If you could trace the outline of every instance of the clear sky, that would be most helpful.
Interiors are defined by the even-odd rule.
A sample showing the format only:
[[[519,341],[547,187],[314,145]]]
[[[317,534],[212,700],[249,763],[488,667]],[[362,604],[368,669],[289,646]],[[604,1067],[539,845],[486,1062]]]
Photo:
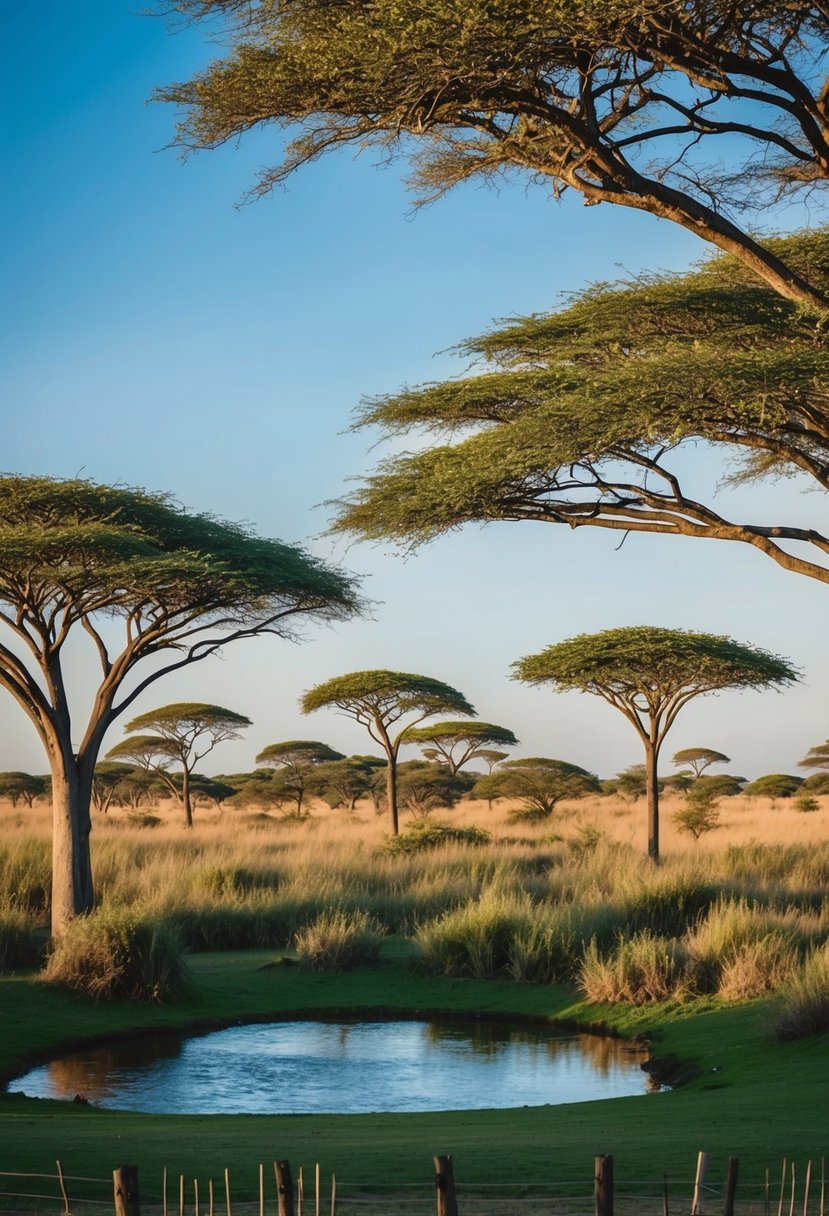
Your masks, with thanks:
[[[221,703],[255,720],[245,740],[217,751],[209,771],[247,769],[265,744],[289,738],[319,738],[347,752],[369,750],[360,728],[332,714],[301,718],[296,702],[303,689],[345,671],[377,666],[422,672],[461,688],[485,719],[513,728],[525,754],[560,757],[606,775],[639,760],[638,742],[623,718],[591,697],[557,696],[509,682],[510,662],[572,634],[637,622],[722,632],[786,655],[804,669],[804,684],[781,695],[729,694],[700,700],[680,717],[667,748],[707,745],[729,753],[735,773],[790,771],[807,748],[828,735],[826,589],[736,545],[630,536],[620,552],[613,534],[526,524],[467,528],[405,562],[392,552],[325,539],[326,502],[377,460],[370,435],[344,433],[358,399],[463,370],[446,349],[498,318],[556,307],[561,292],[644,268],[684,268],[705,252],[701,243],[666,222],[608,206],[585,208],[575,196],[560,203],[517,180],[498,192],[469,186],[416,215],[401,180],[405,168],[340,153],[302,172],[271,199],[236,207],[260,166],[279,158],[273,131],[182,163],[169,147],[175,115],[169,107],[147,103],[154,86],[187,76],[215,52],[198,28],[175,33],[122,0],[46,1],[34,12],[21,5],[0,9],[2,113],[0,394],[6,471],[92,478],[173,491],[187,508],[251,521],[261,533],[299,542],[361,574],[375,607],[371,619],[328,630],[310,627],[302,646],[257,639],[154,687],[135,712],[180,699]],[[812,522],[823,501],[785,482],[743,492],[737,511],[762,522]],[[11,700],[0,703],[0,769],[46,770],[34,733]],[[701,485],[715,484],[723,471],[715,455],[702,448],[688,457],[689,476]],[[87,689],[90,669],[80,650],[73,658],[77,687]],[[800,218],[791,210],[768,224],[791,228]]]

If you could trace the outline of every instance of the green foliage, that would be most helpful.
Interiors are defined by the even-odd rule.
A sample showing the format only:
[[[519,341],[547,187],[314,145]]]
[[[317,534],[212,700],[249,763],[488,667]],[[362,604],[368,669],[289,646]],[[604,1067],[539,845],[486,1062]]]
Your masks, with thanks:
[[[0,797],[8,798],[15,807],[21,799],[27,806],[31,807],[35,798],[43,795],[46,791],[46,782],[43,777],[21,772],[10,772],[0,773]]]
[[[358,967],[376,966],[382,937],[382,927],[364,912],[347,912],[341,909],[326,909],[295,935],[295,947],[302,963],[315,971],[332,971],[348,970]]]
[[[673,815],[673,821],[678,831],[692,836],[696,842],[703,835],[719,827],[720,810],[718,794],[710,787],[700,787],[697,782],[689,791],[685,805],[678,808]]]
[[[766,774],[745,785],[742,792],[749,797],[767,797],[773,800],[791,797],[803,783],[803,779],[795,775],[781,774]]]
[[[829,794],[829,773],[819,772],[811,775],[804,780],[799,788],[800,792],[818,796]]]
[[[401,763],[398,767],[398,794],[400,806],[415,815],[422,817],[437,809],[450,808],[473,789],[475,777],[464,773],[451,771],[446,765],[414,760]]]
[[[693,788],[699,791],[699,796],[710,791],[715,798],[732,797],[742,793],[747,780],[740,776],[728,774],[704,774],[696,780]]]
[[[673,763],[680,766],[687,765],[693,770],[696,777],[700,777],[704,770],[714,764],[729,763],[731,758],[722,753],[705,747],[695,747],[683,749],[674,754],[672,758]]]
[[[367,795],[371,792],[373,780],[378,768],[384,768],[386,763],[378,758],[353,756],[336,760],[325,761],[315,766],[312,776],[311,790],[333,807],[345,806],[349,811],[353,810],[358,799]]]
[[[314,792],[318,787],[317,769],[320,765],[344,760],[343,755],[322,742],[307,740],[292,740],[266,746],[256,757],[257,764],[274,767],[276,771],[270,781],[270,795],[278,802],[295,802],[297,814],[301,816],[306,792]]]
[[[828,581],[821,557],[827,542],[818,522],[812,531],[777,520],[773,528],[723,516],[711,503],[687,496],[671,455],[677,448],[701,441],[742,460],[738,478],[799,472],[825,491],[829,485],[827,335],[803,312],[739,275],[730,259],[720,258],[692,274],[660,276],[590,288],[559,313],[522,319],[463,344],[462,353],[488,360],[492,370],[369,401],[356,425],[380,427],[390,438],[422,430],[447,441],[391,455],[354,493],[339,502],[333,529],[365,539],[388,540],[413,548],[465,523],[528,519],[568,525],[733,540],[752,545],[787,569]],[[829,283],[829,230],[825,229],[781,241],[777,251],[817,279],[825,292]]]
[[[628,801],[634,802],[646,795],[647,787],[646,769],[643,764],[632,765],[622,771],[609,781],[602,783],[603,792],[617,795]]]
[[[401,855],[419,853],[436,849],[448,845],[481,846],[490,842],[490,834],[483,829],[473,826],[464,827],[443,824],[430,819],[420,819],[411,824],[405,831],[391,838],[386,845],[386,851],[392,854]]]
[[[797,670],[786,660],[756,647],[740,643],[723,636],[654,627],[639,626],[614,629],[591,635],[582,634],[513,663],[516,679],[533,684],[549,684],[558,692],[575,691],[592,693],[642,712],[647,710],[649,701],[657,701],[669,711],[680,708],[690,697],[729,688],[759,688],[790,685],[799,678]]]
[[[109,909],[103,908],[86,917],[76,919],[62,937],[49,959],[43,978],[48,983],[72,988],[96,999],[121,999],[165,1003],[178,998],[187,990],[188,974],[180,941],[169,925],[134,909]]]
[[[820,810],[820,805],[817,799],[807,794],[802,794],[795,799],[794,804],[796,810],[802,813],[812,813]]]
[[[799,767],[814,768],[824,770],[829,768],[829,740],[824,742],[810,749],[806,756],[799,763]]]
[[[473,795],[478,798],[519,798],[523,805],[511,814],[514,819],[536,820],[549,818],[560,801],[567,799],[578,799],[590,793],[598,793],[601,788],[596,777],[579,766],[560,760],[543,757],[533,757],[505,761],[498,770],[481,778],[474,787]]]
[[[323,708],[335,707],[361,721],[368,721],[392,719],[396,721],[405,714],[416,714],[419,720],[447,710],[474,715],[474,710],[463,695],[449,685],[431,678],[414,674],[384,670],[367,670],[336,677],[306,692],[301,700],[302,713],[307,713]]]
[[[428,758],[442,760],[453,774],[476,758],[486,759],[491,753],[490,744],[509,747],[517,745],[518,741],[512,731],[494,724],[477,721],[441,721],[420,727],[412,727],[403,733],[402,742],[431,745],[423,751]]]
[[[798,279],[789,267],[777,267],[754,239],[719,214],[730,201],[733,215],[787,192],[809,189],[826,177],[824,153],[814,115],[820,112],[822,78],[814,69],[813,49],[826,41],[827,21],[822,10],[804,3],[735,10],[724,4],[673,6],[669,18],[635,0],[572,5],[553,0],[542,3],[441,0],[424,8],[384,0],[374,5],[239,4],[221,0],[179,0],[175,11],[225,25],[226,52],[191,78],[158,91],[182,113],[177,140],[184,149],[216,148],[261,125],[287,128],[290,137],[281,165],[262,171],[255,193],[267,192],[299,166],[343,145],[409,153],[422,197],[430,199],[475,176],[487,182],[515,170],[546,180],[552,193],[574,188],[591,203],[605,201],[654,212],[740,253],[753,270],[765,273],[785,295],[797,295]],[[717,150],[696,146],[724,134],[738,162],[727,175],[715,166]],[[769,64],[781,67],[769,88]]]

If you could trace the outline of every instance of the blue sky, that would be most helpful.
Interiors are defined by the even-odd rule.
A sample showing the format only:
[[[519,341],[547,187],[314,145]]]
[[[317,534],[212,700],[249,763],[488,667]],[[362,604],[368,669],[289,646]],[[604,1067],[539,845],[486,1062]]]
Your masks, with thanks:
[[[175,115],[169,107],[147,103],[154,86],[188,75],[215,52],[197,28],[178,32],[116,0],[69,5],[47,0],[36,16],[19,6],[1,11],[3,152],[0,378],[6,471],[87,477],[173,491],[188,508],[251,521],[261,533],[299,541],[364,575],[373,618],[328,631],[310,627],[302,646],[260,639],[155,687],[138,709],[183,699],[223,703],[255,720],[245,740],[216,753],[212,771],[248,768],[260,747],[285,738],[320,738],[348,752],[368,749],[359,727],[328,714],[302,719],[295,705],[302,690],[330,676],[366,666],[421,671],[461,688],[485,718],[515,729],[525,754],[560,756],[606,775],[639,759],[637,741],[621,717],[589,697],[558,697],[509,682],[509,662],[564,637],[625,623],[653,623],[727,633],[787,655],[805,670],[803,686],[778,696],[728,694],[699,701],[678,721],[667,750],[699,744],[726,751],[738,772],[790,771],[807,748],[829,734],[824,692],[829,674],[824,589],[739,546],[631,536],[620,553],[612,535],[586,529],[575,535],[544,525],[500,525],[454,534],[408,561],[381,549],[326,540],[326,502],[375,462],[370,436],[344,433],[359,398],[462,370],[446,349],[500,317],[555,307],[563,291],[644,268],[683,268],[706,250],[675,226],[617,208],[585,207],[574,197],[557,204],[518,180],[497,192],[469,186],[416,215],[401,181],[404,169],[341,153],[305,170],[269,199],[237,208],[259,167],[278,158],[277,135],[268,132],[183,163],[169,147]],[[786,482],[746,491],[737,509],[769,523],[814,520],[820,500]],[[36,739],[13,703],[1,701],[0,768],[45,769]],[[690,476],[712,486],[723,471],[709,451],[689,455]],[[73,658],[78,689],[88,691],[88,665],[80,651]]]

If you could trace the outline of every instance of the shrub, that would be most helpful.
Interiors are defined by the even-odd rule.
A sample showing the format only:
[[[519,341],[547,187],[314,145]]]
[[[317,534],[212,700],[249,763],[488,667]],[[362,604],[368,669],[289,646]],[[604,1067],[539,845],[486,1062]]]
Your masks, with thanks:
[[[479,898],[447,912],[438,918],[418,927],[414,936],[423,953],[424,964],[430,970],[454,976],[469,976],[479,979],[490,978],[506,970],[510,962],[511,950],[516,933],[521,927],[532,923],[527,900],[487,891]]]
[[[327,909],[319,914],[314,920],[296,933],[294,943],[302,963],[315,971],[336,970],[345,970],[376,965],[382,936],[382,927],[365,912],[346,911],[342,909]]]
[[[36,965],[39,961],[42,950],[36,932],[36,927],[31,916],[23,909],[12,906],[0,909],[0,971],[8,971],[21,967],[31,967]]]
[[[826,1032],[829,1028],[829,943],[826,943],[807,957],[800,971],[785,992],[774,1027],[774,1032],[778,1040],[789,1040]]]
[[[479,827],[455,827],[424,819],[412,823],[405,832],[391,839],[385,847],[387,851],[393,854],[408,854],[440,847],[447,844],[458,844],[470,846],[480,846],[489,842],[490,834]]]
[[[48,983],[72,988],[96,999],[118,998],[163,1003],[181,995],[187,988],[187,969],[179,937],[168,924],[134,909],[109,909],[105,907],[86,916],[75,919],[57,945],[47,964],[43,978]]]
[[[819,804],[818,799],[805,793],[799,795],[794,801],[794,806],[796,810],[802,813],[811,813],[819,810]]]
[[[675,811],[672,820],[680,833],[688,833],[696,842],[703,835],[719,827],[719,802],[717,794],[709,787],[696,785],[688,794],[686,804]]]
[[[796,966],[799,958],[799,934],[790,916],[749,904],[746,900],[720,899],[685,939],[697,987],[704,991],[717,992],[727,999],[744,999],[773,989],[786,980]]]
[[[684,956],[677,942],[657,937],[646,930],[629,938],[619,938],[615,947],[603,957],[594,939],[590,942],[584,954],[578,983],[588,1000],[598,1003],[622,1003],[635,1005],[672,999],[685,1000],[689,993],[684,971]]]

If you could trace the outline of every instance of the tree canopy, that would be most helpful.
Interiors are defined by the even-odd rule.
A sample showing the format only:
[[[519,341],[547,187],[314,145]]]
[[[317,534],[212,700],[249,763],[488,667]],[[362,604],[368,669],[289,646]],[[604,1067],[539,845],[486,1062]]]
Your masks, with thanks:
[[[514,746],[519,743],[512,730],[480,721],[441,721],[423,726],[410,728],[404,733],[403,742],[427,746],[423,749],[430,759],[439,758],[449,769],[452,775],[476,758],[486,759],[490,750],[487,745]]]
[[[761,209],[775,196],[814,189],[829,177],[828,96],[822,54],[829,25],[825,9],[805,0],[758,4],[753,0],[674,0],[656,5],[634,0],[440,0],[425,6],[390,0],[296,0],[255,4],[239,0],[177,0],[172,8],[195,19],[225,18],[227,51],[191,79],[159,90],[158,96],[184,109],[177,140],[184,149],[214,148],[254,128],[275,125],[291,132],[281,163],[263,171],[255,192],[265,193],[299,167],[344,144],[410,154],[420,195],[428,200],[469,179],[496,180],[514,170],[547,184],[554,194],[576,189],[588,203],[610,202],[668,219],[735,255],[785,297],[823,306],[823,298],[798,271],[751,235],[752,222],[737,222],[738,211]]]
[[[220,706],[204,703],[174,703],[140,715],[128,723],[125,728],[130,736],[109,751],[108,758],[128,760],[158,775],[175,797],[180,798],[184,810],[186,827],[193,827],[191,776],[197,763],[222,742],[238,739],[242,729],[253,724],[247,717]],[[170,764],[176,761],[181,769],[180,779],[169,771]]]
[[[803,759],[798,762],[799,767],[812,768],[821,770],[825,770],[829,769],[829,740],[811,748]]]
[[[12,639],[0,645],[0,683],[28,716],[49,755],[54,806],[52,928],[59,935],[73,916],[92,907],[93,893],[89,848],[89,806],[94,768],[106,730],[154,681],[214,654],[231,642],[264,634],[295,636],[301,618],[345,619],[361,608],[352,578],[292,545],[255,536],[248,528],[207,515],[188,513],[168,495],[76,479],[0,476],[0,625]],[[90,708],[73,704],[63,656],[70,637],[91,645],[90,669],[99,673]]]
[[[303,714],[326,708],[333,708],[356,720],[367,729],[372,739],[382,747],[387,757],[386,786],[390,824],[393,836],[398,834],[397,757],[407,729],[437,714],[449,712],[474,716],[474,709],[459,691],[439,680],[413,673],[375,669],[351,673],[331,679],[306,692],[300,702]],[[401,729],[394,733],[394,727],[403,722]]]
[[[292,740],[269,745],[256,756],[256,764],[275,768],[273,789],[283,792],[284,800],[296,802],[296,815],[301,815],[306,792],[314,785],[315,770],[321,765],[344,761],[345,757],[325,743],[309,740]]]
[[[730,763],[730,758],[725,754],[709,748],[701,747],[694,747],[680,750],[673,755],[672,760],[674,764],[690,766],[697,779],[701,776],[705,769],[715,764]]]
[[[15,808],[21,798],[27,806],[31,807],[35,797],[45,794],[47,784],[44,777],[20,771],[0,772],[0,797],[9,798]]]
[[[516,819],[540,820],[549,818],[560,801],[579,798],[600,791],[600,784],[595,776],[579,766],[557,759],[542,757],[508,759],[495,771],[479,779],[474,788],[473,796],[490,800],[501,797],[521,799],[523,805],[512,817]]]
[[[462,353],[488,361],[490,370],[367,401],[354,425],[378,427],[388,438],[422,431],[446,441],[389,457],[351,495],[339,501],[332,530],[371,540],[389,539],[411,549],[467,522],[528,520],[630,532],[736,541],[752,546],[788,570],[829,583],[829,538],[821,518],[816,529],[790,525],[781,519],[742,521],[685,488],[677,450],[702,441],[732,463],[731,482],[798,473],[804,484],[829,491],[829,348],[823,328],[766,288],[751,283],[733,259],[717,258],[693,273],[661,276],[590,288],[558,313],[519,319],[463,344]],[[829,286],[829,229],[779,242],[786,255]]]
[[[648,855],[656,862],[659,858],[659,810],[657,764],[662,743],[680,711],[695,697],[729,688],[746,689],[787,686],[799,678],[797,670],[783,658],[723,636],[646,626],[616,628],[592,635],[584,634],[551,646],[540,653],[523,658],[513,665],[516,680],[552,686],[557,692],[577,691],[597,695],[623,714],[636,731],[644,745],[648,802]]]

